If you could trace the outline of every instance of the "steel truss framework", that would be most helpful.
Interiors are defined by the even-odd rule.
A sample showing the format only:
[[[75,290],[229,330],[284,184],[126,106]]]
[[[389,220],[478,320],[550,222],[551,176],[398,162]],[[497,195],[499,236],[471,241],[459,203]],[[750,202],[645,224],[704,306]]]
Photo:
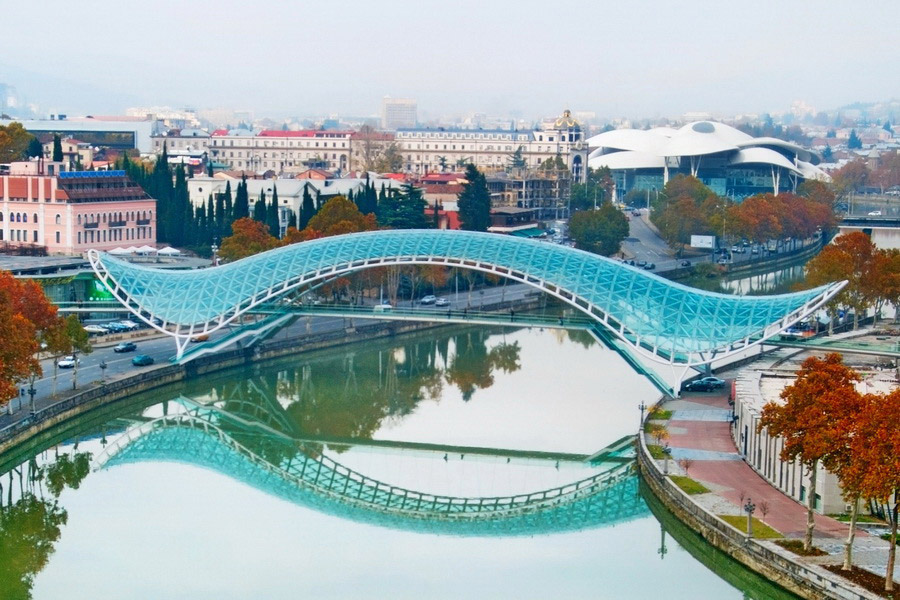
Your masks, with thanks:
[[[509,497],[462,497],[438,496],[397,487],[373,479],[344,467],[318,452],[298,452],[295,444],[263,432],[251,449],[234,439],[253,430],[253,424],[218,411],[195,407],[191,412],[164,416],[128,430],[97,458],[98,466],[104,467],[148,461],[174,461],[210,469],[286,500],[343,518],[399,529],[455,535],[508,536],[576,530],[618,523],[647,514],[647,508],[638,492],[633,462],[616,464],[588,478],[557,488]]]
[[[658,362],[688,366],[707,364],[762,342],[812,313],[839,292],[846,282],[839,282],[798,293],[753,297],[741,297],[707,292],[682,285],[610,259],[559,245],[487,233],[429,230],[396,230],[350,234],[290,245],[214,268],[194,271],[169,271],[139,266],[91,250],[88,257],[98,277],[129,310],[150,325],[176,338],[177,358],[181,358],[191,336],[217,331],[261,304],[274,301],[299,288],[349,273],[380,266],[436,264],[496,274],[537,288],[581,310],[639,354]]]

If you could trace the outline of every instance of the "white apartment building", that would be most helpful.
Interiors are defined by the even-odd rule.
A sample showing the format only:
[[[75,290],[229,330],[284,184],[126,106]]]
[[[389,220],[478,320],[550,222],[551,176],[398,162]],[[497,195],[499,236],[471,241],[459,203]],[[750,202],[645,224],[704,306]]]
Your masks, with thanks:
[[[286,131],[276,130],[253,131],[238,129],[234,130],[216,130],[210,135],[208,156],[211,161],[228,165],[229,170],[249,170],[261,173],[271,170],[277,173],[293,170],[292,167],[321,168],[340,173],[349,169],[351,131],[317,130]]]
[[[401,98],[393,98],[387,96],[383,98],[382,107],[382,128],[388,130],[394,130],[405,127],[416,127],[417,123],[417,103],[415,99]]]
[[[536,130],[509,130],[402,128],[397,131],[396,140],[404,159],[404,169],[408,172],[423,174],[436,171],[457,169],[471,162],[484,172],[498,171],[510,166],[513,155],[519,151],[526,169],[534,169],[547,160],[559,156],[572,173],[575,181],[584,181],[588,152],[580,124],[572,118],[567,109],[559,118],[545,122]]]

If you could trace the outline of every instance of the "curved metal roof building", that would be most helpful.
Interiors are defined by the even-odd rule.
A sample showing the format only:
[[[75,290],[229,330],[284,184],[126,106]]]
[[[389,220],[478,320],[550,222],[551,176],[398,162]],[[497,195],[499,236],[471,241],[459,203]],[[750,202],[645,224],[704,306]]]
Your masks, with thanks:
[[[145,322],[175,337],[180,359],[191,336],[217,331],[260,305],[269,305],[294,291],[348,273],[389,265],[437,264],[492,273],[538,288],[594,318],[599,327],[639,353],[658,362],[685,365],[704,364],[761,342],[813,312],[842,288],[845,281],[793,294],[747,297],[716,294],[688,287],[607,258],[568,247],[495,234],[436,230],[390,230],[349,234],[290,245],[210,269],[190,271],[168,271],[139,266],[92,250],[88,256],[98,277],[128,309]]]
[[[726,124],[709,121],[697,121],[676,129],[665,127],[646,130],[622,129],[605,132],[586,140],[593,150],[589,157],[589,166],[593,168],[608,167],[615,173],[618,189],[623,191],[659,189],[676,173],[690,174],[700,179],[720,195],[743,197],[762,192],[790,191],[802,179],[828,180],[828,175],[818,168],[819,157],[809,150],[790,142],[770,137],[755,138]]]

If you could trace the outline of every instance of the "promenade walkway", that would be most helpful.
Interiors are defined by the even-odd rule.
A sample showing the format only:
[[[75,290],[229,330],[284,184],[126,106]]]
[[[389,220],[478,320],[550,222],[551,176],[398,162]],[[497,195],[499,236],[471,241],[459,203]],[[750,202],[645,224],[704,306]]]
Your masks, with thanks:
[[[684,470],[677,465],[680,459],[691,459],[688,476],[706,485],[710,493],[691,496],[693,500],[710,512],[721,515],[746,515],[741,508],[749,497],[757,507],[754,516],[762,520],[788,538],[803,538],[806,526],[806,508],[771,485],[759,475],[741,458],[731,436],[731,411],[727,391],[716,393],[686,393],[682,399],[666,402],[665,408],[674,412],[667,424],[671,454],[668,467],[669,473],[684,474]],[[840,564],[848,531],[848,525],[818,513],[815,517],[814,545],[827,552],[828,556],[804,560],[820,564]],[[858,529],[854,550],[854,564],[883,576],[886,571],[888,543]],[[769,506],[764,518],[759,507],[764,503]]]

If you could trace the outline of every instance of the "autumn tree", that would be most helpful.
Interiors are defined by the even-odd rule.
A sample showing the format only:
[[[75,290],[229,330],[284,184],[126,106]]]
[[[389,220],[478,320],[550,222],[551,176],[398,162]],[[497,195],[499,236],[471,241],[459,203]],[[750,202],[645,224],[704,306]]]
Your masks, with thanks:
[[[266,224],[247,217],[235,220],[232,226],[232,235],[223,239],[219,252],[222,259],[233,261],[278,247],[278,239],[270,235]]]
[[[845,414],[841,405],[857,393],[854,383],[861,379],[857,372],[843,364],[841,355],[832,352],[821,359],[812,356],[803,362],[794,382],[781,392],[782,402],[768,402],[763,408],[758,427],[758,431],[767,430],[770,437],[782,437],[783,445],[780,456],[783,461],[799,460],[809,474],[809,486],[806,491],[807,497],[807,523],[804,547],[807,551],[812,547],[818,466],[822,463],[832,461],[836,455],[838,440],[842,439],[840,420],[834,417]]]
[[[327,201],[315,215],[310,219],[307,228],[315,235],[309,235],[309,239],[365,231],[370,231],[376,229],[375,214],[363,215],[355,204],[342,196],[337,196]]]
[[[864,186],[868,183],[870,175],[869,168],[863,159],[856,159],[846,164],[839,169],[832,173],[832,185],[838,197],[844,197]]]
[[[807,264],[806,283],[810,286],[819,286],[838,281],[847,280],[848,284],[843,288],[836,298],[836,303],[854,309],[854,329],[858,327],[859,317],[873,304],[879,293],[878,286],[879,272],[874,260],[876,250],[869,237],[860,231],[839,236]]]
[[[6,163],[16,161],[23,159],[30,142],[34,138],[19,122],[13,122],[5,126],[0,125],[0,163]]]
[[[707,222],[710,215],[714,215],[720,200],[716,194],[695,177],[680,175],[675,175],[666,185],[657,198],[654,198],[651,207],[651,220],[671,247],[682,247],[690,242],[690,236],[694,234],[713,234],[716,223]]]
[[[887,516],[891,526],[890,543],[885,581],[885,591],[893,592],[893,575],[896,556],[898,525],[898,512],[900,508],[900,426],[900,389],[895,389],[888,394],[870,394],[865,409],[857,413],[857,428],[851,444],[851,464],[848,469],[858,488],[859,495],[876,501],[887,506]]]

